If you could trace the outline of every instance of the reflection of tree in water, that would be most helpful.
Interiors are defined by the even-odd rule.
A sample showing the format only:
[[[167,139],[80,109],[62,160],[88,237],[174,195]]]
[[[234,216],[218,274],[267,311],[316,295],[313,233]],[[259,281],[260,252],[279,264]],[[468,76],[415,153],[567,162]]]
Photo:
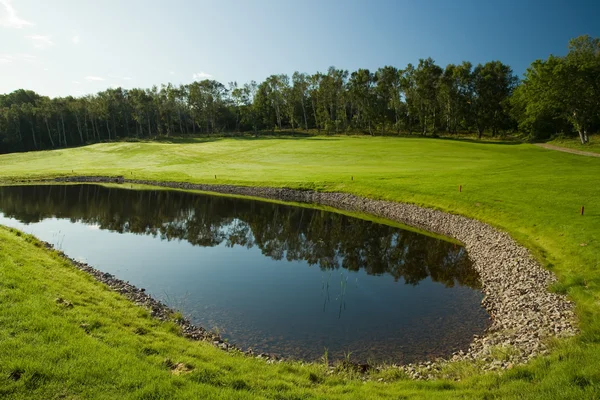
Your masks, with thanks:
[[[58,186],[34,186],[0,187],[0,209],[7,216],[29,224],[52,216],[98,225],[102,229],[158,236],[164,240],[184,240],[197,246],[235,245],[260,248],[263,254],[276,260],[303,260],[324,270],[343,268],[354,271],[364,269],[369,274],[377,275],[389,273],[397,280],[402,277],[408,283],[414,285],[430,275],[433,280],[452,286],[457,283],[477,288],[478,280],[463,247],[409,231],[324,211],[242,199],[194,194],[172,191],[134,191],[91,185],[62,185]]]

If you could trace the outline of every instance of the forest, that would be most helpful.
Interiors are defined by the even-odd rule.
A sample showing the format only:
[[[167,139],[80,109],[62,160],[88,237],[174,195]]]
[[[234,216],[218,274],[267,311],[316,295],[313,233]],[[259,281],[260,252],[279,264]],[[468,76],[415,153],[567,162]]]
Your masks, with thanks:
[[[545,60],[535,60],[520,80],[509,66],[495,60],[474,66],[469,62],[441,67],[431,58],[419,60],[417,65],[408,64],[403,70],[389,65],[372,72],[363,68],[352,72],[331,67],[325,72],[270,75],[262,82],[223,84],[212,79],[176,86],[169,83],[147,89],[111,88],[93,95],[74,97],[50,98],[23,88],[0,96],[0,153],[62,148],[129,138],[150,139],[191,134],[209,134],[250,132],[255,135],[266,131],[314,131],[321,134],[363,133],[372,135],[387,134],[417,134],[424,135],[476,133],[480,139],[485,134],[495,137],[517,132],[530,139],[543,139],[557,134],[578,135],[582,144],[589,142],[589,134],[600,128],[600,39],[584,35],[571,40],[565,56],[550,56]]]

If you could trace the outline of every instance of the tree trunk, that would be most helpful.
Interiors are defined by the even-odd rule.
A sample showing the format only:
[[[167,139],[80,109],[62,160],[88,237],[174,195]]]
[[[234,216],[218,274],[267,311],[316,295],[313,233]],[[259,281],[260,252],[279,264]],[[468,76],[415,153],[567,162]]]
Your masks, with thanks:
[[[78,116],[77,113],[75,113],[77,126],[80,137],[81,144],[83,144],[84,143],[82,130],[80,125],[80,121]]]
[[[84,116],[84,128],[86,135],[86,141],[89,142],[89,132],[87,124],[87,113],[85,113]]]
[[[92,136],[93,140],[98,141],[99,141],[100,136],[99,133],[97,126],[96,119],[92,117],[91,119],[92,121]]]
[[[304,102],[304,98],[301,103],[302,107],[303,114],[305,125],[305,130],[309,130],[308,129],[307,117],[306,110]]]
[[[56,121],[57,125],[57,130],[59,142],[58,144],[59,146],[60,147],[62,143],[62,136],[59,123],[59,122],[58,118]]]
[[[281,118],[279,106],[277,103],[275,107],[277,121],[277,125],[278,125],[280,131],[282,129]]]
[[[21,145],[24,145],[21,132],[20,123],[20,118],[17,118],[17,129],[18,139]]]
[[[34,124],[30,121],[31,130],[32,134],[33,144],[34,142],[34,148],[36,149],[38,148],[36,138],[34,126]]]
[[[166,136],[169,137],[171,132],[171,118],[170,113],[167,117],[167,132]]]
[[[108,140],[111,141],[111,133],[108,120],[108,117],[105,121],[108,134]]]
[[[311,102],[314,116],[315,120],[315,124],[317,128],[319,133],[320,133],[320,127],[319,122],[317,118],[317,116],[314,99],[311,99]]]
[[[55,147],[54,142],[52,138],[51,132],[49,126],[47,118],[45,116],[44,120],[47,128],[48,136],[50,140],[52,148],[54,148]]]
[[[61,120],[63,135],[63,141],[65,148],[67,145],[66,132],[64,122],[64,118],[62,112],[61,114]]]
[[[579,130],[578,128],[578,132],[580,139],[582,145],[587,143],[587,135],[584,130],[580,128]]]

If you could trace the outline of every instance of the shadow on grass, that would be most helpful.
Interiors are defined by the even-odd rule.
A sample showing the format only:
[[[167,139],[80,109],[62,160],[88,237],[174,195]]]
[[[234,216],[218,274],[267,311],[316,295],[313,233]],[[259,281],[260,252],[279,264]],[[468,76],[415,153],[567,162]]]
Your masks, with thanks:
[[[270,132],[246,133],[216,134],[206,134],[191,136],[156,137],[154,138],[132,139],[130,138],[121,140],[127,142],[142,142],[147,143],[152,142],[168,144],[182,144],[205,143],[214,142],[225,139],[238,140],[245,140],[249,141],[274,139],[283,140],[318,140],[322,138],[327,138],[335,140],[340,140],[333,136],[317,135],[308,133],[296,132]]]
[[[83,146],[99,143],[113,143],[117,142],[140,143],[183,144],[195,144],[216,142],[225,139],[245,141],[266,140],[276,139],[279,140],[341,140],[342,138],[355,137],[367,138],[374,137],[399,138],[412,139],[424,139],[452,141],[470,143],[502,145],[518,145],[526,142],[517,137],[511,137],[500,139],[485,137],[478,139],[470,136],[434,135],[409,134],[403,133],[399,134],[387,132],[383,133],[378,132],[372,135],[367,132],[360,132],[338,133],[327,134],[323,132],[312,131],[304,132],[283,130],[285,131],[260,131],[256,133],[248,132],[234,133],[194,134],[175,136],[126,137],[121,137],[111,141],[105,140],[98,142],[84,144]],[[82,145],[67,146],[70,148],[81,147]]]
[[[205,134],[165,137],[157,137],[136,139],[134,138],[125,138],[121,141],[132,142],[153,142],[169,144],[186,144],[215,142],[223,139],[252,141],[257,140],[268,140],[272,139],[285,140],[319,140],[323,139],[334,140],[338,140],[348,137],[375,137],[440,140],[493,145],[519,145],[527,142],[517,137],[497,138],[484,137],[480,139],[462,136],[447,136],[412,134],[377,134],[373,135],[358,132],[354,133],[324,134],[287,131],[280,132],[266,131],[259,131],[257,134],[245,132],[241,133],[231,133]]]
[[[517,138],[509,138],[497,140],[493,138],[487,138],[479,139],[471,138],[449,137],[438,137],[435,139],[450,141],[456,141],[461,142],[482,144],[493,145],[517,145],[522,144],[527,142],[521,140]],[[433,136],[429,138],[434,138]]]

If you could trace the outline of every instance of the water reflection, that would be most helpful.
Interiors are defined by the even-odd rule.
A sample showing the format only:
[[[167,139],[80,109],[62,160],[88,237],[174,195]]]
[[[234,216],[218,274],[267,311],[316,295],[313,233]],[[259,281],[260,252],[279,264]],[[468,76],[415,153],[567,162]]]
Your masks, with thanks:
[[[415,285],[427,277],[448,287],[458,284],[478,288],[478,280],[463,247],[413,232],[325,211],[224,197],[201,195],[172,191],[132,191],[92,185],[71,185],[53,186],[34,186],[0,187],[0,206],[5,216],[14,218],[26,223],[34,223],[50,217],[66,218],[120,233],[133,233],[157,236],[164,240],[184,240],[195,246],[242,246],[249,248],[258,247],[264,255],[276,260],[302,260],[326,270],[343,268],[352,271],[363,269],[370,275],[391,274],[395,280],[403,278],[406,283]]]
[[[481,297],[477,276],[462,246],[409,231],[325,211],[257,201],[164,190],[137,191],[91,185],[0,186],[0,223],[17,227],[55,244],[72,257],[84,259],[98,268],[146,289],[152,295],[183,311],[196,323],[209,329],[218,328],[222,335],[243,348],[251,347],[258,352],[270,352],[301,359],[318,360],[327,348],[330,359],[342,358],[350,352],[356,361],[410,362],[421,359],[447,355],[454,351],[467,348],[472,335],[482,333],[488,323],[487,315],[480,305]]]

